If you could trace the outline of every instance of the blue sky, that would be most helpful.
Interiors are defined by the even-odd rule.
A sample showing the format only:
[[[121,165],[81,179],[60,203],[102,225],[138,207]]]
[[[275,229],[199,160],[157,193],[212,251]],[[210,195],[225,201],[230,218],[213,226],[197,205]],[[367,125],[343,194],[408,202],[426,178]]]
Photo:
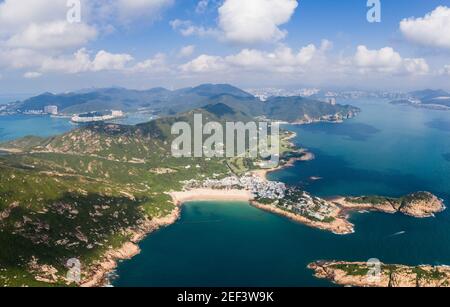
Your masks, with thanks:
[[[313,87],[409,90],[428,87],[442,87],[450,91],[450,2],[434,0],[381,0],[381,23],[368,23],[366,16],[368,8],[365,0],[244,0],[86,0],[82,0],[80,20],[74,23],[68,22],[66,0],[2,0],[0,4],[0,93],[34,93],[44,91],[58,92],[90,87],[121,86],[140,89],[161,86],[172,88],[195,85],[203,82],[230,83],[243,87]]]

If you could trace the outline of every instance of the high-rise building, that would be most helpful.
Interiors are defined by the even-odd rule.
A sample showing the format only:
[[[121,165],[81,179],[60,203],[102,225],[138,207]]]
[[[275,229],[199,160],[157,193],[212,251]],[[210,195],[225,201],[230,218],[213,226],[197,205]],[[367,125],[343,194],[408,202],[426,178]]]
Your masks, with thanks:
[[[50,114],[53,115],[57,115],[58,113],[58,107],[53,105],[48,105],[50,106],[45,106],[44,109],[44,113]]]
[[[334,97],[328,97],[327,100],[328,103],[332,105],[336,105],[337,101],[336,103],[336,98]]]

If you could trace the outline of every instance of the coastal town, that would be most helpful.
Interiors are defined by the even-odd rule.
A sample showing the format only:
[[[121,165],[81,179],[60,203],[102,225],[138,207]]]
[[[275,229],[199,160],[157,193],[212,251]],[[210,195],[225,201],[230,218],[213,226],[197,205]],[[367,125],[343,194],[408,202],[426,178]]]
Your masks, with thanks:
[[[287,187],[283,182],[270,181],[255,174],[249,173],[241,177],[232,176],[221,179],[207,179],[203,181],[191,180],[184,182],[184,190],[187,191],[199,189],[226,190],[245,190],[250,192],[251,200],[254,204],[263,208],[273,206],[285,211],[305,218],[314,222],[329,223],[334,221],[339,212],[339,207],[335,204],[313,196],[306,192],[296,187]]]
[[[184,189],[189,190],[201,188],[205,189],[224,190],[231,190],[236,189],[241,190],[241,189],[250,191],[253,199],[265,199],[280,200],[284,198],[287,189],[285,184],[280,182],[267,181],[260,177],[255,175],[248,174],[242,177],[232,176],[221,179],[207,179],[203,181],[191,180],[184,182]]]
[[[428,192],[418,192],[398,198],[391,198],[378,196],[346,197],[339,197],[327,200],[313,196],[307,192],[297,187],[290,187],[283,183],[268,180],[257,171],[247,173],[242,176],[230,176],[220,179],[190,180],[182,182],[184,187],[183,192],[178,193],[176,197],[179,203],[185,201],[200,200],[204,194],[211,196],[204,199],[219,198],[221,193],[228,198],[235,196],[239,199],[248,201],[257,208],[276,214],[281,215],[308,226],[332,232],[341,235],[349,234],[354,232],[354,226],[349,220],[349,212],[360,212],[375,211],[390,214],[400,213],[417,218],[431,217],[445,209],[443,200]]]

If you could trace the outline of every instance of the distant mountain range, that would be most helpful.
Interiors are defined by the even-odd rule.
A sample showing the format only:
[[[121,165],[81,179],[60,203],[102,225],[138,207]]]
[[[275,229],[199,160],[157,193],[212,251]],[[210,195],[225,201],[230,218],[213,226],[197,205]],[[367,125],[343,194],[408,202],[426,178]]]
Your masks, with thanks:
[[[287,90],[288,89],[270,88],[255,88],[246,90],[251,93],[263,101],[264,101],[272,97],[282,97],[299,96],[317,100],[325,100],[328,98],[335,98],[339,100],[350,100],[371,98],[380,99],[388,99],[393,100],[402,99],[407,97],[407,93],[399,91],[385,91],[379,90],[375,91],[355,90],[331,90],[316,88],[302,88]]]
[[[437,90],[427,89],[425,90],[415,91],[408,94],[409,98],[405,99],[393,101],[390,103],[395,104],[400,104],[409,105],[417,107],[427,108],[434,109],[443,109],[445,110],[450,109],[450,94],[443,90]]]
[[[180,89],[172,91],[164,88],[156,88],[142,91],[119,88],[114,88],[87,90],[72,93],[58,94],[47,93],[19,102],[9,105],[9,111],[23,112],[37,110],[42,110],[49,105],[56,105],[60,113],[68,115],[95,111],[120,110],[127,112],[133,112],[145,110],[150,110],[161,115],[175,115],[195,109],[215,105],[220,104],[222,111],[225,106],[229,108],[228,112],[238,112],[241,116],[260,117],[266,117],[271,119],[290,122],[305,123],[320,121],[340,121],[352,117],[361,110],[348,105],[335,105],[312,99],[297,96],[287,97],[272,97],[263,102],[251,94],[236,87],[226,84],[205,84],[196,87]]]

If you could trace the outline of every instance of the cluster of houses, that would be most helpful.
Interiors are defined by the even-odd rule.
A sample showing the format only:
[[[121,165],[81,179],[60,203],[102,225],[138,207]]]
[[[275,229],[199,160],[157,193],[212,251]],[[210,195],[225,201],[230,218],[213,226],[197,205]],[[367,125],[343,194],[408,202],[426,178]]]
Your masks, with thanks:
[[[328,218],[333,216],[335,212],[338,208],[333,204],[322,199],[318,198],[312,196],[306,192],[302,191],[297,188],[291,188],[286,191],[286,197],[280,202],[277,205],[287,210],[300,215],[320,221],[324,221]]]
[[[247,190],[251,192],[254,200],[267,202],[294,213],[308,218],[320,221],[324,221],[328,218],[333,216],[337,207],[331,203],[319,198],[313,197],[306,192],[296,188],[288,188],[284,183],[266,180],[258,176],[252,175],[246,175],[242,177],[232,176],[221,179],[208,179],[201,181],[194,180],[184,181],[184,187],[186,190],[199,189],[232,190],[232,189]]]
[[[247,175],[242,177],[232,176],[221,179],[207,179],[202,181],[190,180],[183,183],[186,190],[200,188],[229,190],[234,189],[241,189],[250,191],[254,199],[260,198],[276,200],[284,199],[285,195],[286,187],[284,183],[278,182],[268,181],[254,175]]]
[[[256,176],[245,176],[240,178],[241,183],[245,189],[251,191],[254,198],[268,199],[273,200],[280,200],[285,198],[285,193],[287,189],[284,183],[272,181],[265,180],[260,177]]]

